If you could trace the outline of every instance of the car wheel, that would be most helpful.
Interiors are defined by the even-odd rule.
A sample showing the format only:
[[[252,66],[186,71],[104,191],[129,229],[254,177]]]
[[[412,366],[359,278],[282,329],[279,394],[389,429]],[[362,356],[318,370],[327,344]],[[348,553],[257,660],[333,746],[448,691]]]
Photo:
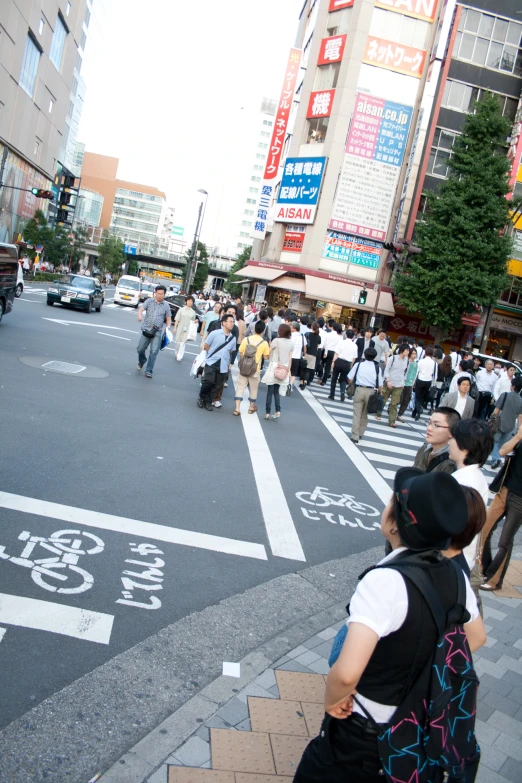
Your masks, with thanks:
[[[16,287],[15,292],[15,297],[18,298],[20,297],[23,291],[23,286],[20,282]]]
[[[47,305],[49,306],[53,306],[54,302],[49,300],[48,298],[47,301]]]
[[[87,313],[91,313],[92,309],[92,300],[89,300],[88,305],[87,303],[86,311]]]
[[[103,299],[95,309],[96,309],[96,312],[101,312],[102,307],[103,303]]]

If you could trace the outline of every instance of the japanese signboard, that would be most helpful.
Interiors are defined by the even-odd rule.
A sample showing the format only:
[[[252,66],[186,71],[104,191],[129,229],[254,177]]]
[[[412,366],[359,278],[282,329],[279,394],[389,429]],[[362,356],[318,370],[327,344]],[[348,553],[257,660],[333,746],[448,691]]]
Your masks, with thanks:
[[[300,297],[300,293],[298,292],[292,292],[290,296],[289,302],[288,306],[290,310],[296,309],[299,307]]]
[[[281,93],[275,118],[271,140],[261,188],[261,192],[256,211],[254,226],[251,234],[251,238],[265,239],[268,214],[275,186],[275,179],[278,173],[283,148],[297,80],[301,59],[301,49],[291,48]]]
[[[354,236],[327,230],[322,256],[324,258],[376,269],[379,267],[380,256],[382,249],[382,244],[371,240],[360,239]]]
[[[302,252],[306,227],[304,226],[298,226],[288,225],[286,229],[282,250],[288,252],[293,252],[298,253]]]
[[[376,0],[375,6],[398,12],[402,14],[414,17],[428,21],[433,21],[436,12],[438,0]]]
[[[367,40],[366,49],[363,59],[365,63],[383,68],[418,78],[421,78],[424,64],[426,57],[426,51],[388,41],[374,36],[369,36]]]
[[[347,142],[344,159],[329,227],[333,230],[381,241],[385,240],[411,121],[412,108],[358,92]]]
[[[286,158],[283,175],[279,192],[274,219],[277,222],[287,222],[298,221],[303,224],[310,224],[314,222],[318,199],[326,163],[326,157],[319,157],[315,158]]]
[[[330,116],[335,92],[334,88],[331,90],[326,90],[313,92],[311,93],[306,116],[308,118],[325,117]]]
[[[261,303],[265,301],[266,291],[267,286],[258,284],[257,286],[255,298],[255,302],[257,303]]]
[[[320,65],[333,63],[342,61],[347,36],[344,34],[323,39],[321,45],[318,61],[319,66]]]
[[[178,236],[183,237],[184,232],[184,228],[182,227],[177,226],[173,226],[171,230],[171,236]]]
[[[405,336],[418,336],[427,337],[434,334],[434,327],[427,326],[422,323],[421,319],[404,315],[396,315],[393,319],[388,322],[388,326],[389,330]]]
[[[354,4],[354,0],[330,0],[329,11],[330,12],[343,9],[343,8],[352,7]]]

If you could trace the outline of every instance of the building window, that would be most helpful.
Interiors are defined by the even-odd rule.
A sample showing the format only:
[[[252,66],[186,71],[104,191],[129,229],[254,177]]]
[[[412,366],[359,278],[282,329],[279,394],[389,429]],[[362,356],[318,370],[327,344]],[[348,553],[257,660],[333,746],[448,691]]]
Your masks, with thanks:
[[[248,232],[240,231],[240,234],[238,234],[242,237],[248,237],[251,235]]]
[[[269,131],[261,131],[260,134],[263,138],[264,137],[270,138],[271,134],[271,132]]]
[[[44,32],[43,31],[45,23],[43,19],[41,17],[39,24],[39,26],[38,31],[40,35]]]
[[[449,170],[448,166],[454,144],[458,134],[439,128],[437,128],[434,135],[433,144],[430,152],[427,173],[437,177],[446,178]]]
[[[85,50],[86,42],[86,35],[85,31],[82,30],[79,46],[83,51]]]
[[[78,50],[76,59],[75,68],[78,74],[80,74],[83,62],[82,56]]]
[[[273,121],[263,120],[263,125],[270,126],[270,128],[273,124]]]
[[[23,88],[30,97],[33,97],[35,86],[39,62],[41,52],[31,36],[32,35],[28,35],[26,41],[19,85]]]
[[[318,118],[307,120],[307,124],[305,130],[305,144],[320,143],[324,143],[327,130],[329,117]]]
[[[256,193],[256,195],[259,191],[259,188],[249,187],[249,192],[252,193]]]
[[[52,40],[49,58],[58,70],[60,70],[67,33],[67,30],[59,15],[56,22]]]
[[[326,37],[330,37],[346,33],[348,32],[352,10],[351,6],[350,8],[346,8],[330,13],[327,18],[326,31]]]
[[[251,204],[255,204],[257,203],[255,199],[247,198],[247,203]]]
[[[256,155],[256,159],[259,159],[264,160],[266,158],[266,154],[261,153],[257,153]]]
[[[71,84],[71,93],[74,97],[76,94],[78,86],[78,82],[76,78],[73,76]]]
[[[255,165],[253,166],[254,170],[259,171],[263,171],[263,168],[265,168],[261,165]]]
[[[251,222],[244,220],[242,222],[242,226],[248,227],[250,228],[252,224]]]
[[[245,209],[244,212],[245,215],[252,216],[254,215],[254,210]],[[249,199],[248,201],[250,201]]]
[[[455,42],[454,56],[458,59],[470,61],[478,65],[518,75],[522,75],[522,51],[521,47],[522,31],[522,24],[467,8],[463,8],[461,14],[457,36]]]
[[[340,67],[340,63],[331,64],[317,67],[314,83],[313,91],[318,91],[322,90],[333,89],[336,87],[338,79]]]
[[[71,9],[71,3],[69,2],[67,2],[66,12],[66,16],[68,17]]]
[[[52,113],[54,105],[54,99],[51,98],[49,102],[49,110],[48,108],[49,113]]]
[[[267,149],[269,145],[265,143],[259,142],[258,144],[258,148],[265,149]]]
[[[262,181],[261,180],[261,178],[257,176],[251,176],[251,181],[258,182]]]
[[[426,49],[426,42],[431,26],[429,22],[400,14],[395,12],[376,8],[373,14],[370,29],[370,35],[401,44],[401,45],[410,46],[421,49]]]
[[[37,139],[35,140],[34,151],[34,155],[37,156],[39,152],[41,141]]]
[[[452,109],[468,113],[474,109],[474,104],[483,97],[484,91],[476,87],[460,82],[448,79],[446,83],[442,100],[442,106]],[[514,98],[497,93],[491,93],[499,100],[502,110],[503,115],[514,121],[518,105],[518,100]]]
[[[85,28],[88,28],[90,22],[91,14],[89,8],[86,8],[84,22]]]

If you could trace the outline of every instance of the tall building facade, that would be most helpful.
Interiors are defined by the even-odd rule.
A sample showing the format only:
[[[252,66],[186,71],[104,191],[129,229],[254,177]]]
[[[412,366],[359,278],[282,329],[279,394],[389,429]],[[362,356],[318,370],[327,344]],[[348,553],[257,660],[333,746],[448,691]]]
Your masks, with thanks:
[[[89,0],[34,0],[30,3],[17,0],[3,0],[0,6],[0,153],[2,157],[2,189],[0,193],[0,241],[15,241],[24,222],[32,216],[37,208],[46,210],[49,202],[37,199],[29,192],[32,186],[50,190],[61,155],[66,154],[70,132],[67,120],[72,97],[80,92],[80,86],[75,84],[78,62],[84,43],[84,26]]]

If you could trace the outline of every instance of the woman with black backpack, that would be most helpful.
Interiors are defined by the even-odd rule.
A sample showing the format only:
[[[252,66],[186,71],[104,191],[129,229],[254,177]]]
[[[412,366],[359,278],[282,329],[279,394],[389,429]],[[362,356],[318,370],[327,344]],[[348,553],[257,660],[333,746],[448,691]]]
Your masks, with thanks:
[[[325,714],[319,735],[306,747],[293,783],[379,783],[385,779],[437,783],[447,780],[473,781],[478,767],[480,753],[474,734],[477,681],[471,654],[486,642],[486,633],[471,586],[459,565],[441,554],[451,539],[466,529],[468,509],[464,491],[451,475],[444,473],[426,473],[414,468],[400,468],[395,477],[393,499],[382,514],[381,530],[393,549],[376,567],[364,573],[351,600],[347,625],[340,630],[330,659],[331,667],[326,683]]]

